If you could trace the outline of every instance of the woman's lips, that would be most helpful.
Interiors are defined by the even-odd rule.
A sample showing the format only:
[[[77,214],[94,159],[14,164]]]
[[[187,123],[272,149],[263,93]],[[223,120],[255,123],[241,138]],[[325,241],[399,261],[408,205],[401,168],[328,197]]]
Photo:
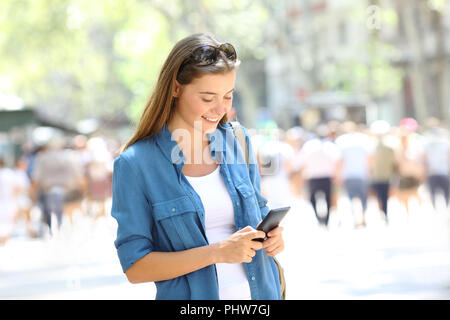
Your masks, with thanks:
[[[202,118],[209,122],[214,123],[215,123],[220,120],[220,118],[216,118],[210,117],[202,116]]]

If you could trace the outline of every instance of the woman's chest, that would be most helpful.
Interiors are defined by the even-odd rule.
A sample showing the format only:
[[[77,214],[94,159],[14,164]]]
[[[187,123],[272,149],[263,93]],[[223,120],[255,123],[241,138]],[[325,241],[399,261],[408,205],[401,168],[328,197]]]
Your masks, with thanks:
[[[225,228],[229,231],[234,231],[249,225],[255,227],[261,219],[261,214],[255,192],[249,179],[236,182],[224,168],[217,168],[214,172],[204,179],[197,177],[188,177],[182,174],[179,180],[174,182],[170,189],[153,185],[154,189],[167,189],[152,205],[152,211],[154,221],[153,232],[157,233],[165,250],[181,250],[203,245],[210,241],[207,236],[208,231],[217,228],[221,229]]]

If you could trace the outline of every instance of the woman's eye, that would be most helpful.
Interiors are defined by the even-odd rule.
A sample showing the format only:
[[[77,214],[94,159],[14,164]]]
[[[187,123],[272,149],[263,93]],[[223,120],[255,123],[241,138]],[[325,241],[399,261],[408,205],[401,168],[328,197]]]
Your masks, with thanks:
[[[210,100],[202,98],[202,102],[203,101],[208,103],[214,101],[212,99]]]
[[[231,96],[229,97],[224,97],[224,99],[229,100],[233,99],[232,98]]]

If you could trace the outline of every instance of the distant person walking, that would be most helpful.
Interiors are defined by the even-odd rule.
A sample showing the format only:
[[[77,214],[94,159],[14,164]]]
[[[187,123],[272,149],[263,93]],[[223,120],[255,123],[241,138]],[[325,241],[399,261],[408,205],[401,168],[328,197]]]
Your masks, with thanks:
[[[376,136],[377,142],[376,146],[370,157],[370,177],[373,189],[378,199],[380,206],[380,208],[384,214],[385,221],[388,222],[388,202],[391,183],[395,173],[396,167],[395,151],[387,142],[387,134],[389,133],[390,127],[389,123],[379,120],[381,121],[375,121],[371,126],[372,133]]]
[[[73,155],[73,151],[69,149],[64,149],[64,141],[62,137],[54,136],[38,154],[36,158],[32,179],[32,183],[34,192],[42,212],[44,222],[48,227],[50,234],[52,233],[52,212],[56,215],[58,230],[62,223],[64,206],[65,201],[71,201],[73,196],[71,192],[78,189],[83,177],[78,163]]]
[[[87,144],[91,155],[90,161],[86,164],[87,190],[87,199],[90,212],[95,219],[106,215],[106,200],[111,197],[113,163],[113,161],[111,154],[107,149],[106,141],[99,137],[90,138]]]
[[[361,221],[356,221],[356,226],[365,226],[365,212],[367,208],[367,198],[369,183],[369,158],[371,150],[371,141],[367,135],[358,131],[355,123],[348,122],[343,125],[343,130],[344,134],[336,138],[336,144],[339,148],[341,153],[341,158],[338,165],[338,171],[339,181],[343,182],[347,195],[350,200],[359,199],[361,206]],[[359,212],[353,211],[354,214]]]
[[[16,206],[16,219],[25,219],[26,228],[28,235],[35,238],[35,232],[33,229],[31,218],[32,201],[31,200],[31,183],[28,175],[27,174],[28,162],[26,157],[23,156],[17,159],[14,171],[16,186],[15,198]]]
[[[339,150],[335,144],[327,138],[328,130],[325,125],[321,125],[316,129],[317,136],[305,142],[300,152],[294,161],[294,168],[301,171],[302,180],[307,181],[309,192],[309,198],[315,214],[320,226],[328,227],[331,206],[332,204],[332,186],[336,171],[337,162],[340,156]],[[326,205],[325,213],[320,211],[318,205],[320,197],[324,200]]]
[[[400,124],[400,132],[399,134],[400,144],[396,151],[396,161],[398,165],[398,174],[397,197],[399,201],[404,207],[408,216],[411,213],[410,200],[414,198],[418,200],[420,205],[422,200],[418,192],[418,190],[425,178],[425,168],[423,162],[423,147],[421,137],[415,132],[418,128],[418,124],[413,118],[404,118]]]
[[[450,155],[449,132],[448,130],[436,126],[436,127],[431,128],[425,133],[426,141],[424,148],[424,160],[429,190],[433,206],[437,210],[436,197],[438,192],[442,193],[444,197],[446,206],[449,207],[449,185],[450,181],[449,177],[450,171]]]

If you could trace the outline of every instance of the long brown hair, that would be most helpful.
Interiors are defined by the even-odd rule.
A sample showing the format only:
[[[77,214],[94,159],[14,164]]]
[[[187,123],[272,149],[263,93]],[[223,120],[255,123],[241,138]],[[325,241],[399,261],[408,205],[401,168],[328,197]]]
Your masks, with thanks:
[[[189,36],[177,42],[169,54],[161,69],[155,88],[146,104],[137,128],[132,137],[126,144],[122,151],[124,151],[133,144],[142,139],[156,135],[159,130],[172,118],[173,111],[176,106],[176,100],[173,96],[174,85],[176,80],[182,85],[190,84],[196,78],[208,73],[225,73],[238,67],[240,60],[231,61],[221,54],[217,62],[211,65],[205,66],[197,66],[194,64],[186,64],[180,71],[180,66],[190,57],[193,51],[199,47],[206,45],[210,45],[217,46],[221,44],[213,35],[201,33]],[[226,114],[220,121],[221,124],[228,122]]]

